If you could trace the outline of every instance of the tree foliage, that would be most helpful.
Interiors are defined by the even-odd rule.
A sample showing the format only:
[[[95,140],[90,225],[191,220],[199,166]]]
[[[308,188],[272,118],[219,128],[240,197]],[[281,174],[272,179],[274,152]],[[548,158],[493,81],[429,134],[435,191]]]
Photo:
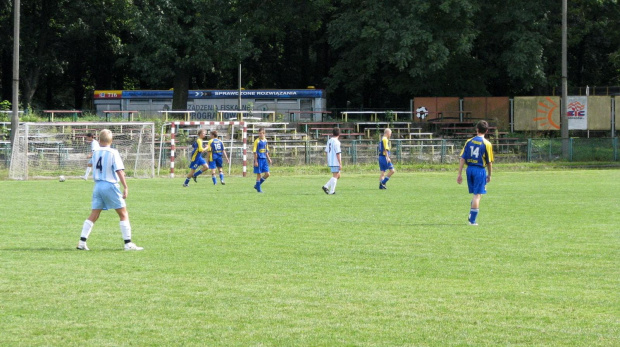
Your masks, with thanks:
[[[244,88],[304,88],[310,85],[328,90],[329,107],[407,107],[410,99],[416,96],[528,95],[549,93],[560,84],[561,3],[554,0],[516,0],[510,1],[448,0],[427,1],[419,0],[297,0],[92,0],[84,2],[63,0],[34,0],[21,3],[21,97],[24,103],[38,108],[67,107],[88,108],[93,89],[175,89],[174,108],[186,108],[187,89],[237,89],[237,67],[242,64],[242,83]],[[569,86],[620,84],[620,7],[617,0],[575,0],[569,2]],[[12,0],[0,0],[0,86],[3,99],[10,96],[12,73]]]

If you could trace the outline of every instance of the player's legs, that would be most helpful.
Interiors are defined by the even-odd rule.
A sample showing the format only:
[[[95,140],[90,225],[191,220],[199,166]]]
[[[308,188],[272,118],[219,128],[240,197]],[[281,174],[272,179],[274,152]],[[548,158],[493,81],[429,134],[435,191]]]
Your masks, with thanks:
[[[199,158],[202,160],[197,160],[199,166],[200,164],[200,169],[199,169],[194,173],[192,177],[195,183],[196,182],[197,184],[197,177],[203,173],[203,172],[208,170],[209,167],[208,166],[205,160],[201,157]]]
[[[118,215],[120,220],[119,225],[123,240],[124,240],[124,249],[130,251],[138,250],[143,250],[143,247],[139,247],[132,242],[132,238],[131,225],[129,220],[128,213],[126,207],[123,207],[115,209]]]
[[[270,178],[269,165],[267,159],[261,159],[263,160],[259,160],[259,162],[260,170],[263,175],[261,179],[260,180],[260,184],[262,184],[269,176]]]
[[[332,186],[334,186],[333,190],[335,190],[334,181],[338,179],[340,177],[339,168],[340,167],[334,167],[330,166],[330,170],[332,173],[332,177],[327,181],[325,185],[322,186],[323,191],[327,194],[329,194],[332,190]]]
[[[336,172],[332,172],[332,176],[331,181],[330,190],[329,194],[335,194],[335,191],[338,180],[340,177],[340,172],[338,171]],[[339,170],[339,167],[334,167],[331,169]]]
[[[216,162],[217,167],[219,172],[219,176],[221,184],[223,185],[225,184],[224,181],[223,164],[223,162],[221,158],[220,158],[218,162]],[[215,185],[215,182],[214,183]]]
[[[102,210],[100,209],[92,209],[89,217],[85,220],[83,224],[79,242],[76,249],[83,250],[89,250],[88,246],[87,246],[86,242],[90,234],[95,223],[98,219]]]
[[[387,161],[386,157],[382,156],[380,156],[378,162],[379,160],[380,173],[381,171],[380,178],[380,182],[379,189],[387,189],[386,184],[389,179],[389,177],[394,172],[390,173],[390,171],[394,169],[393,168],[392,164],[387,162]],[[388,172],[387,177],[386,176],[386,172]]]
[[[470,213],[468,218],[468,222],[472,225],[477,225],[477,218],[479,211],[479,205],[482,195],[486,193],[486,171],[484,168],[471,166],[468,167],[466,172],[469,191],[473,196],[471,203],[470,209]]]
[[[193,168],[193,169],[189,170],[191,171],[186,175],[186,178],[183,185],[184,187],[188,187],[189,185],[190,180],[193,176],[196,171],[197,170]]]
[[[383,176],[385,176],[380,182],[383,186],[385,190],[386,186],[386,185],[390,178],[395,172],[395,171],[391,162],[387,162],[387,160],[386,160],[382,169],[386,169],[382,173]]]
[[[212,169],[211,171],[212,179],[214,186],[216,183],[216,169]]]

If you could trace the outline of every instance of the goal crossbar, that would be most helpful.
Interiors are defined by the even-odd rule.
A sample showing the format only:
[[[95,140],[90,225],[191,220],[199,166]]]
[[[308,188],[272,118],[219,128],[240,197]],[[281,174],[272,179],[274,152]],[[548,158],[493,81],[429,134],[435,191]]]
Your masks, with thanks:
[[[250,120],[250,118],[245,116],[248,115],[258,114],[261,115],[266,114],[270,116],[272,122],[275,122],[275,111],[217,111],[217,119],[221,121],[223,120],[223,115],[226,114],[237,114],[241,115],[242,119]]]

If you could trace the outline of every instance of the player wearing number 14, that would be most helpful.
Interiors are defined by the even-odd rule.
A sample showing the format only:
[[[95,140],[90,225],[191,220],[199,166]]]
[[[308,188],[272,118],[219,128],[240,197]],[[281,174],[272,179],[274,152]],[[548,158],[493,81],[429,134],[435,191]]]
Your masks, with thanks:
[[[461,152],[457,181],[458,185],[462,183],[462,172],[464,165],[467,165],[466,174],[469,192],[473,197],[471,203],[468,221],[470,225],[477,225],[477,217],[479,210],[479,205],[482,194],[486,194],[486,185],[491,180],[493,156],[492,144],[483,137],[488,131],[489,126],[486,121],[482,120],[476,124],[477,135],[467,141]]]

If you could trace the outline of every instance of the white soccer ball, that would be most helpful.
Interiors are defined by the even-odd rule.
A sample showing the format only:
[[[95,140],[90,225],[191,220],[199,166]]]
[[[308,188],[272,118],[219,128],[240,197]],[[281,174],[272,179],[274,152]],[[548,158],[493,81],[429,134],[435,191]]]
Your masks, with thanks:
[[[60,175],[62,176],[59,176],[59,182],[65,182],[66,179],[64,175]]]

